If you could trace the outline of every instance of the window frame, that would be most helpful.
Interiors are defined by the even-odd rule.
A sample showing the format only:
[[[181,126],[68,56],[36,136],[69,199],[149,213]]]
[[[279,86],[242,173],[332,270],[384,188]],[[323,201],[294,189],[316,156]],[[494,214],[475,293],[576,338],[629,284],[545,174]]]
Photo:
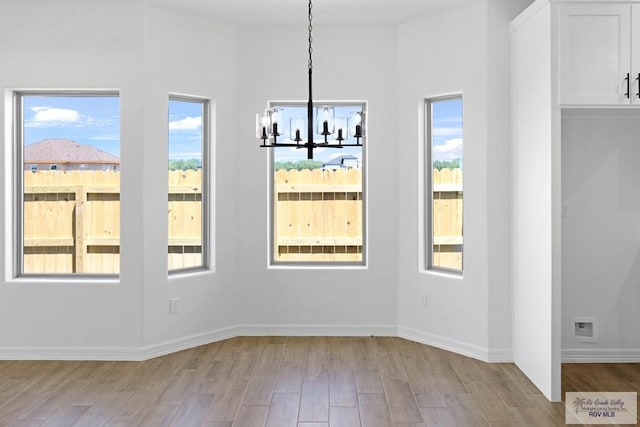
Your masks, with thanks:
[[[64,89],[58,90],[18,89],[12,91],[12,107],[13,111],[12,124],[13,131],[11,145],[14,153],[12,163],[14,168],[12,189],[14,193],[11,199],[13,205],[11,211],[13,217],[11,221],[12,225],[13,253],[12,258],[12,279],[37,279],[82,281],[93,280],[118,281],[121,273],[24,273],[24,266],[24,136],[24,99],[28,96],[67,97],[114,97],[118,99],[120,142],[122,137],[121,100],[121,94],[119,89]],[[120,249],[123,240],[119,240]],[[36,171],[42,170],[38,167]]]
[[[268,149],[269,153],[267,157],[268,167],[268,223],[268,269],[277,269],[297,268],[306,269],[320,268],[337,269],[345,268],[349,269],[368,268],[368,212],[367,175],[368,163],[367,148],[370,132],[367,128],[366,137],[361,146],[362,154],[362,240],[362,261],[276,261],[275,234],[276,223],[274,198],[275,194],[274,182],[275,170],[275,154],[273,149]],[[361,100],[346,101],[326,100],[313,100],[314,109],[325,105],[334,106],[361,106],[366,117],[368,113],[368,102]],[[267,108],[288,107],[307,107],[308,101],[271,101],[267,102]]]
[[[201,164],[202,178],[201,190],[202,216],[202,229],[201,257],[202,261],[201,265],[183,268],[169,269],[167,264],[167,273],[170,277],[197,272],[207,271],[211,270],[212,263],[210,256],[211,234],[210,236],[211,224],[210,216],[211,210],[210,184],[211,170],[210,172],[212,162],[210,158],[211,146],[211,136],[210,132],[211,126],[211,100],[207,97],[174,93],[169,93],[167,100],[167,162],[169,153],[169,101],[176,101],[198,103],[202,105],[202,125],[201,129],[202,139],[202,160]],[[167,236],[167,263],[169,251],[168,236]],[[167,196],[168,194],[168,178],[167,180]],[[167,199],[167,209],[168,207],[168,197]]]
[[[433,210],[434,206],[433,189],[433,121],[432,116],[433,104],[441,101],[460,100],[462,104],[462,109],[464,113],[464,101],[462,92],[453,93],[425,98],[424,103],[424,167],[425,209],[424,220],[425,240],[425,270],[433,272],[443,273],[456,276],[463,276],[464,272],[464,190],[462,197],[463,203],[462,236],[463,240],[462,247],[462,261],[460,269],[439,266],[433,264],[434,254],[434,217]],[[464,136],[464,114],[462,115],[462,128]],[[463,186],[464,184],[464,173],[463,175]]]

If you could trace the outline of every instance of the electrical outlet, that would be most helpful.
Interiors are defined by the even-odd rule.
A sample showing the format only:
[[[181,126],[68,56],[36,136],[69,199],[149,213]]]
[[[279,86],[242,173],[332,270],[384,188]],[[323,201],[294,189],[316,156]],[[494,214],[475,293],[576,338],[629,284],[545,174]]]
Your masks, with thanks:
[[[171,314],[175,314],[179,312],[179,298],[175,297],[169,299],[169,313]]]

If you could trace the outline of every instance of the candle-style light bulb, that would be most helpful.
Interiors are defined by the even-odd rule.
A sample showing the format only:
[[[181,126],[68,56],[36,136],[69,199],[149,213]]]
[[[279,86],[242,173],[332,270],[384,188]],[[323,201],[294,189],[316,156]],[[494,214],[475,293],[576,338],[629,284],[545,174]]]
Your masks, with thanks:
[[[329,134],[329,122],[330,114],[328,106],[324,106],[323,109],[323,130],[322,134],[326,136],[327,135]]]
[[[359,144],[359,138],[363,138],[362,125],[363,118],[362,116],[362,112],[357,112],[354,117],[355,121],[355,132],[353,136],[357,139]]]
[[[268,110],[269,119],[268,124],[268,128],[270,135],[276,137],[280,135],[278,131],[279,127],[280,119],[280,112],[278,108],[273,108]]]
[[[331,106],[325,105],[321,107],[318,107],[316,112],[317,124],[317,133],[326,137],[327,137],[335,132],[335,116],[334,108]]]
[[[262,140],[263,145],[266,144],[266,141],[269,137],[269,132],[271,131],[269,123],[269,119],[268,110],[263,113],[256,114],[256,137]]]
[[[340,128],[338,130],[338,135],[336,139],[337,140],[339,145],[341,146],[344,139],[343,134],[343,130],[344,129]]]

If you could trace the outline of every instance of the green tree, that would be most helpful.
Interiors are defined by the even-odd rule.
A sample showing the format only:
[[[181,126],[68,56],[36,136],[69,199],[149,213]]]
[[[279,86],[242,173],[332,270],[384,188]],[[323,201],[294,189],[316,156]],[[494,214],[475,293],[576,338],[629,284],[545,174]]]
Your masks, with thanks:
[[[324,162],[305,159],[294,162],[288,161],[276,161],[273,168],[277,171],[282,169],[286,170],[290,170],[294,169],[299,170],[307,169],[311,170],[321,168]]]
[[[171,171],[180,170],[184,171],[189,170],[198,170],[201,166],[201,160],[194,158],[189,159],[170,159],[168,162],[168,169]]]
[[[453,169],[460,168],[460,159],[453,159],[455,160],[445,161],[437,160],[433,162],[433,168],[439,170],[447,168],[448,169]]]

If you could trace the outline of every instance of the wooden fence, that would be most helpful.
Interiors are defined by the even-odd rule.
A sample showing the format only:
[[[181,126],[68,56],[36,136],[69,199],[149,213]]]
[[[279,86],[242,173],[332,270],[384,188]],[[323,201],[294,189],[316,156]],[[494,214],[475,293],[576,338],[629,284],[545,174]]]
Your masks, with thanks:
[[[23,213],[24,229],[23,240],[24,250],[23,269],[25,273],[80,273],[115,274],[119,273],[120,249],[120,173],[109,171],[25,171],[24,176],[24,198]],[[169,199],[168,220],[169,240],[168,257],[170,269],[201,265],[201,171],[176,171],[169,174]]]
[[[169,270],[199,266],[202,266],[202,171],[187,170],[189,171],[175,171],[169,172],[168,238],[168,266]]]
[[[462,270],[463,246],[463,173],[461,169],[445,169],[439,170],[433,169],[433,213],[432,217],[433,237],[433,254],[432,265],[459,270]]]
[[[120,257],[120,173],[109,171],[25,171],[24,176],[24,273],[118,273]],[[274,219],[274,252],[276,261],[362,261],[363,199],[361,169],[332,171],[308,170],[276,171],[274,178]],[[175,171],[169,173],[168,220],[168,261],[170,269],[202,265],[202,198],[201,171]],[[434,265],[452,268],[462,268],[462,170],[434,170]]]
[[[276,221],[274,232],[274,258],[279,261],[362,261],[363,227],[362,171],[358,169],[327,171],[317,169],[312,171],[282,170],[275,172],[274,217]],[[433,265],[455,269],[462,269],[462,244],[463,177],[461,169],[433,170],[433,228],[434,236]]]
[[[274,258],[278,261],[362,261],[363,232],[362,170],[355,169],[334,171],[317,169],[314,170],[280,170],[275,173],[274,182],[274,216],[275,220],[274,235]]]

